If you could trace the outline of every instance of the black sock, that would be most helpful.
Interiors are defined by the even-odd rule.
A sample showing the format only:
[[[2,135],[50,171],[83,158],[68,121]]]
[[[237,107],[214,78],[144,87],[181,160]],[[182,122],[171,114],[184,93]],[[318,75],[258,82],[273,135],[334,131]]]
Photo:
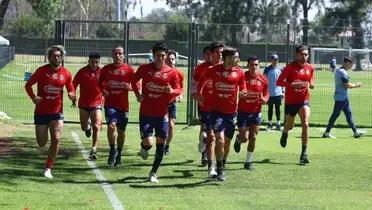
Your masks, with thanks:
[[[156,150],[155,157],[151,171],[152,172],[157,173],[157,171],[162,161],[164,154],[164,144],[156,144]]]
[[[119,155],[121,155],[122,149],[122,147],[117,147],[118,156]]]
[[[208,166],[208,169],[212,167],[212,160],[208,160],[207,162]]]
[[[222,167],[224,168],[226,163],[226,159],[225,159],[223,160],[222,161],[222,165],[223,163]]]
[[[115,149],[115,144],[109,144],[110,148],[111,151]]]
[[[301,154],[307,154],[307,145],[302,145],[302,150]]]
[[[223,168],[223,161],[217,161],[217,170],[222,170]]]
[[[169,145],[165,145],[165,151],[169,150]]]

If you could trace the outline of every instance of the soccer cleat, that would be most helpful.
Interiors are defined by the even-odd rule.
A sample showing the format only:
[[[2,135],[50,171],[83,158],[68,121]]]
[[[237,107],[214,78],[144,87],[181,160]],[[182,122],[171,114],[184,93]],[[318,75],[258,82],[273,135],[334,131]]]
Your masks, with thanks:
[[[203,152],[201,158],[201,163],[202,167],[203,167],[207,166],[208,162],[207,155],[206,157],[206,152]]]
[[[207,134],[205,132],[201,132],[199,138],[198,149],[200,153],[204,152],[206,148],[206,142]]]
[[[283,130],[282,129],[280,124],[276,124],[276,129],[279,131]]]
[[[282,132],[282,134],[280,140],[280,145],[284,148],[285,148],[287,144],[288,132]]]
[[[122,162],[121,161],[121,154],[118,154],[115,159],[115,161],[114,166],[117,167],[121,166]]]
[[[245,162],[244,164],[244,168],[251,171],[254,169],[252,162]]]
[[[305,165],[310,163],[307,157],[307,154],[301,154],[300,159],[300,165]]]
[[[143,160],[147,160],[148,158],[148,151],[141,148],[140,152],[137,153],[138,155],[142,157]]]
[[[97,154],[96,150],[94,150],[92,149],[89,155],[89,160],[93,161],[96,160],[97,160]]]
[[[324,134],[323,132],[322,138],[337,138],[334,136],[329,132],[325,132]]]
[[[217,176],[217,172],[216,172],[215,168],[211,167],[208,169],[208,174],[209,178],[215,178]]]
[[[234,151],[237,153],[239,153],[241,149],[241,142],[239,142],[239,134],[237,134],[236,137],[234,144]]]
[[[226,180],[224,171],[221,169],[219,169],[217,173],[217,179],[220,181],[225,181]]]
[[[92,133],[92,130],[90,126],[89,127],[86,131],[85,129],[85,134],[87,138],[90,138]]]
[[[157,173],[151,172],[149,176],[149,181],[152,183],[159,183],[159,181],[156,174]]]
[[[269,123],[267,126],[266,130],[268,131],[272,129],[272,124]]]
[[[365,133],[365,131],[357,130],[358,131],[354,132],[354,138],[358,138],[362,137]]]
[[[110,150],[110,151],[107,163],[109,167],[110,166],[114,166],[116,159],[117,155],[117,151],[115,148],[114,150]]]
[[[51,179],[53,179],[52,172],[51,174],[51,169],[50,168],[46,168],[44,171],[44,177]]]

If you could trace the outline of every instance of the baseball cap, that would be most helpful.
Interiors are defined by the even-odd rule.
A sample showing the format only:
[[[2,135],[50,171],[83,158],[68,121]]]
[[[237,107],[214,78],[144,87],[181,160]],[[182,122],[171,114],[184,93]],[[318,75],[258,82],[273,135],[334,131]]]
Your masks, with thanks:
[[[270,59],[273,60],[278,60],[279,58],[277,54],[271,54]]]

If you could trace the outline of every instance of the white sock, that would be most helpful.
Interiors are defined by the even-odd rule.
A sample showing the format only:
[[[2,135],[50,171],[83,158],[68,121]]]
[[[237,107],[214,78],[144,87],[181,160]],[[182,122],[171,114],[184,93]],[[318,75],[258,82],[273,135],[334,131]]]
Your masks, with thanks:
[[[96,151],[96,147],[92,147],[92,150],[95,151]]]
[[[253,152],[249,152],[248,150],[247,155],[246,163],[247,162],[252,162],[253,156]]]
[[[270,119],[268,122],[269,125],[272,125],[272,121]]]
[[[277,125],[280,125],[280,120],[278,120],[277,123]]]

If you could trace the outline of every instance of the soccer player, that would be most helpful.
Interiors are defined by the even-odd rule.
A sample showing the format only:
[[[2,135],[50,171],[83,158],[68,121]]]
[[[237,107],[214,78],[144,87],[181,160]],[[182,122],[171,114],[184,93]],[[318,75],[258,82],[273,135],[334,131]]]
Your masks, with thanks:
[[[36,106],[34,114],[34,119],[36,139],[40,147],[44,147],[49,140],[48,131],[50,132],[51,143],[49,149],[48,155],[44,172],[44,177],[52,179],[53,177],[51,171],[59,150],[59,143],[63,127],[63,122],[64,118],[63,113],[63,88],[65,85],[68,92],[68,96],[71,101],[75,101],[75,91],[72,82],[72,77],[69,71],[64,67],[62,65],[65,53],[63,46],[59,45],[54,45],[47,49],[47,56],[49,63],[38,68],[25,85],[26,92]],[[32,87],[37,82],[37,95],[34,94]]]
[[[205,102],[210,99],[202,96],[202,90],[205,86],[212,85],[212,101],[210,103],[212,111],[211,115],[214,135],[212,140],[216,140],[217,180],[225,181],[224,164],[228,155],[230,142],[233,137],[235,128],[234,120],[235,120],[237,109],[238,95],[243,97],[246,93],[246,89],[243,70],[238,67],[239,61],[239,54],[237,50],[233,48],[228,47],[223,50],[222,54],[223,64],[216,65],[205,72],[199,80],[197,91],[201,102]]]
[[[99,81],[102,93],[105,98],[104,108],[105,110],[105,116],[108,127],[107,131],[107,135],[110,148],[109,156],[107,162],[108,166],[120,166],[122,162],[121,159],[121,154],[125,140],[125,132],[128,121],[128,113],[129,109],[128,96],[128,91],[132,90],[131,84],[131,80],[134,74],[134,69],[129,65],[124,62],[124,50],[122,46],[115,46],[112,50],[113,63],[104,66],[101,71]],[[115,148],[115,140],[117,144]]]
[[[89,139],[92,134],[93,129],[92,144],[92,148],[88,158],[91,160],[97,160],[97,148],[99,135],[99,131],[101,127],[102,123],[102,117],[101,113],[103,102],[103,97],[99,85],[99,80],[101,68],[99,67],[100,61],[100,54],[93,52],[89,54],[88,65],[80,69],[75,76],[73,80],[75,91],[80,84],[80,95],[78,107],[79,107],[81,129],[86,132],[84,133]]]
[[[272,125],[273,109],[275,105],[275,113],[277,121],[276,124],[276,128],[277,130],[281,130],[280,114],[280,108],[283,96],[283,88],[276,85],[276,82],[278,78],[282,71],[282,68],[278,66],[278,62],[279,58],[277,54],[273,54],[270,56],[271,60],[271,65],[269,66],[264,69],[264,74],[267,78],[269,87],[269,92],[270,96],[268,102],[268,118],[269,122],[268,123],[267,130],[268,130],[272,129]]]
[[[201,72],[203,72],[208,68],[212,66],[211,60],[211,56],[210,45],[207,46],[203,48],[203,58],[204,62],[196,66],[192,74],[191,84],[190,89],[191,95],[192,95],[194,99],[196,92],[197,81],[195,79],[201,78],[200,77]],[[201,151],[201,164],[204,168],[208,163],[207,155],[206,153],[206,149],[207,135],[204,127],[202,121],[201,108],[199,103],[198,108],[198,118],[200,123],[199,138],[198,149],[200,153]],[[195,78],[195,74],[200,74],[198,75]]]
[[[357,129],[353,120],[352,115],[351,108],[349,104],[348,89],[357,88],[361,87],[362,84],[358,82],[354,84],[354,83],[349,82],[349,76],[347,71],[351,69],[353,64],[353,59],[350,57],[345,57],[343,61],[343,65],[338,69],[336,70],[335,75],[335,89],[334,98],[335,102],[334,105],[333,112],[329,120],[325,133],[323,134],[323,138],[336,138],[330,132],[342,110],[344,113],[349,126],[352,130],[355,138],[360,138],[364,133],[358,130]]]
[[[241,148],[241,143],[249,142],[247,149],[247,156],[244,168],[249,170],[253,170],[253,166],[252,162],[253,158],[253,154],[255,147],[256,137],[259,131],[259,127],[262,121],[261,112],[262,104],[265,104],[269,99],[268,85],[268,81],[264,75],[259,71],[260,64],[258,56],[253,56],[248,58],[248,62],[247,66],[249,70],[245,72],[245,80],[247,91],[247,95],[239,99],[238,108],[237,120],[237,124],[239,129],[239,134],[237,134],[236,139],[234,144],[234,148],[235,152],[239,153]]]
[[[140,102],[140,133],[142,141],[141,144],[141,149],[139,153],[144,160],[148,159],[148,152],[151,148],[153,144],[153,132],[155,129],[156,145],[156,149],[155,156],[151,171],[149,175],[149,182],[158,183],[157,172],[164,155],[165,142],[168,135],[168,105],[171,98],[181,94],[179,83],[178,73],[172,68],[166,65],[165,61],[167,56],[168,48],[166,44],[162,43],[156,43],[153,47],[153,54],[154,60],[152,63],[141,65],[136,72],[131,82],[138,102]],[[142,93],[136,85],[141,80],[141,87]]]
[[[166,141],[165,150],[165,155],[167,155],[170,153],[169,146],[171,141],[172,141],[174,134],[174,130],[176,119],[176,114],[177,110],[176,105],[177,100],[178,102],[182,101],[184,75],[182,71],[176,68],[176,64],[177,54],[174,50],[169,50],[167,54],[166,63],[166,64],[172,68],[177,72],[179,79],[179,85],[181,89],[181,94],[177,96],[170,99],[170,102],[168,108],[169,126],[168,137]]]
[[[194,100],[198,101],[199,119],[201,119],[202,127],[203,131],[199,138],[199,143],[198,145],[200,153],[206,150],[208,170],[209,177],[214,178],[217,174],[213,161],[215,158],[215,138],[212,127],[212,109],[214,97],[213,92],[212,79],[208,78],[203,87],[202,91],[200,95],[195,91],[193,95]],[[200,80],[201,76],[213,66],[218,65],[222,63],[222,52],[224,47],[224,43],[214,42],[210,44],[211,62],[199,65],[195,70],[193,77],[194,82],[198,87]],[[204,99],[200,100],[200,96]]]
[[[314,68],[307,62],[309,54],[309,47],[306,45],[300,45],[295,49],[296,55],[294,61],[286,65],[282,73],[277,80],[277,85],[285,87],[285,117],[286,117],[283,131],[280,140],[281,147],[286,147],[287,143],[288,133],[289,130],[293,129],[296,115],[298,114],[300,118],[302,127],[302,132],[301,136],[302,142],[302,149],[300,157],[300,164],[304,165],[309,163],[307,152],[307,148],[309,137],[309,131],[310,103],[309,104],[310,97],[309,88],[314,89]]]

